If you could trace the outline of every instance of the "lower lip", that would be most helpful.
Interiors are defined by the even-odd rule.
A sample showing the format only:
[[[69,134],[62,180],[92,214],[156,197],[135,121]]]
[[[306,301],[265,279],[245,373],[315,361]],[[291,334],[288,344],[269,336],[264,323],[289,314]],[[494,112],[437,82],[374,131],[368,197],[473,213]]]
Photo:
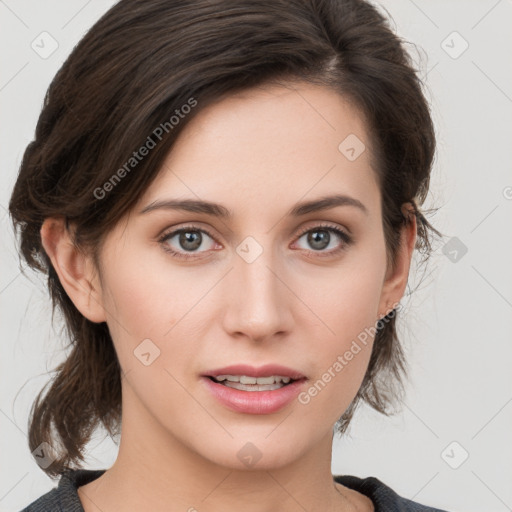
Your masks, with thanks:
[[[202,380],[211,393],[225,406],[237,412],[252,414],[267,414],[276,412],[283,408],[294,400],[297,396],[306,379],[297,380],[276,390],[262,391],[244,391],[232,388],[215,382],[208,377],[203,376]]]

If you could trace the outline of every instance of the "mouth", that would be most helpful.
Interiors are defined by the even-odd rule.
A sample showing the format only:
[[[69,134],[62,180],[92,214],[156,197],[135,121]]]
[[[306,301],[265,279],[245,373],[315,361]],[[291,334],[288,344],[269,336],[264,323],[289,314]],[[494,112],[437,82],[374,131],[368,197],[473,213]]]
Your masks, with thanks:
[[[258,368],[241,364],[226,367],[206,372],[200,376],[206,385],[206,389],[224,406],[239,413],[256,414],[268,414],[276,412],[288,405],[294,400],[308,379],[299,371],[279,365],[269,364]]]
[[[238,375],[222,374],[224,375],[212,376],[208,376],[212,381],[237,390],[253,392],[256,391],[269,391],[276,390],[289,385],[296,381],[302,379],[292,379],[291,377],[279,375],[275,375],[266,377],[254,377],[243,375]]]
[[[268,386],[260,390],[278,389],[295,381],[306,379],[304,375],[297,370],[276,364],[269,364],[259,367],[255,367],[244,364],[236,364],[205,372],[203,376],[207,377],[215,382],[220,383],[226,386],[249,391],[258,391],[257,386]]]

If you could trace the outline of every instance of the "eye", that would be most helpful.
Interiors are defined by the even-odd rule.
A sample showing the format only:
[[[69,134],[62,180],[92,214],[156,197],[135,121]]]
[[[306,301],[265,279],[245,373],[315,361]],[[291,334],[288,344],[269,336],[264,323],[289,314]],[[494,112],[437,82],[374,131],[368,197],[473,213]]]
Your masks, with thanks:
[[[163,234],[159,239],[165,251],[170,253],[174,257],[183,259],[198,258],[203,253],[209,252],[215,245],[215,239],[207,230],[194,226],[186,226]],[[304,237],[312,249],[305,248],[310,252],[321,257],[332,256],[348,248],[353,242],[352,237],[343,230],[335,226],[323,224],[301,231],[298,240]],[[327,251],[323,250],[334,244],[333,250]],[[212,240],[209,249],[206,237]]]
[[[197,257],[197,253],[207,252],[208,248],[203,251],[197,250],[205,246],[205,236],[213,240],[212,236],[208,231],[192,226],[188,226],[164,234],[159,240],[165,250],[170,253],[175,257],[184,259]],[[170,243],[176,238],[174,248]]]
[[[298,239],[305,238],[306,242],[312,249],[305,248],[314,253],[321,253],[320,256],[331,256],[337,254],[341,251],[345,250],[353,241],[350,235],[349,235],[343,230],[335,226],[322,224],[306,230],[301,233]],[[332,250],[328,251],[325,251],[330,245]],[[334,238],[332,235],[334,232]]]

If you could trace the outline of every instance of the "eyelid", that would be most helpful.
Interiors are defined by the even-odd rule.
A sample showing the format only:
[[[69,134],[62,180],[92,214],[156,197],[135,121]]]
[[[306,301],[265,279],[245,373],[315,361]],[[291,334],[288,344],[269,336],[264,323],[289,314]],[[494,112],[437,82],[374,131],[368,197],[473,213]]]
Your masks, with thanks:
[[[325,257],[332,256],[339,253],[353,243],[353,237],[348,229],[343,228],[338,225],[320,221],[316,221],[316,224],[305,226],[294,236],[294,240],[298,240],[305,234],[311,231],[325,229],[333,231],[342,241],[341,247],[330,251],[321,251],[307,250],[307,252],[312,253],[320,257]],[[178,227],[166,229],[157,237],[159,243],[164,244],[166,240],[172,238],[182,232],[191,231],[195,231],[207,234],[215,243],[219,244],[216,237],[207,229],[199,226],[198,224],[189,224]],[[168,247],[163,249],[174,255],[179,259],[197,259],[202,257],[200,256],[210,251],[196,252],[198,253],[191,252],[191,253],[176,251]]]
[[[350,231],[338,225],[325,222],[317,221],[317,223],[312,226],[308,226],[302,229],[296,237],[298,241],[305,233],[317,230],[318,231],[325,230],[335,232],[336,236],[341,239],[342,242],[340,247],[330,251],[319,251],[309,250],[306,252],[315,254],[318,257],[325,257],[334,256],[345,250],[350,246],[354,244],[354,238]]]
[[[215,244],[218,244],[216,237],[211,234],[210,230],[199,226],[198,224],[187,224],[182,226],[169,228],[164,229],[157,237],[157,241],[164,251],[177,261],[191,262],[192,263],[196,261],[199,262],[209,259],[212,255],[212,251],[194,252],[189,253],[176,250],[165,242],[170,239],[183,232],[193,231],[205,233],[213,240]]]
[[[163,239],[168,238],[172,235],[175,235],[181,232],[186,231],[196,231],[205,233],[213,239],[216,240],[216,238],[208,228],[203,227],[199,224],[193,223],[189,223],[191,224],[178,225],[178,227],[172,227],[163,229],[157,236],[156,238],[159,242]]]
[[[330,223],[327,221],[324,222],[320,221],[313,221],[312,225],[308,224],[308,226],[302,228],[296,236],[300,238],[303,234],[316,229],[320,230],[320,229],[325,228],[334,229],[332,230],[343,232],[348,238],[352,238],[349,230],[340,226],[336,224]]]
[[[349,229],[327,221],[309,221],[307,226],[301,228],[295,237],[299,237],[310,230],[324,228],[329,228],[341,231],[346,234],[347,238],[352,238],[351,232]],[[178,227],[166,228],[157,235],[157,239],[160,240],[172,234],[185,230],[191,230],[203,232],[212,238],[217,241],[215,236],[208,229],[201,226],[200,223],[192,223],[191,224],[187,224]]]
[[[199,226],[199,225],[190,224],[182,226],[179,227],[166,229],[161,232],[157,237],[158,242],[164,242],[168,239],[172,238],[178,234],[182,232],[194,231],[204,233],[217,243],[217,238],[207,229]]]

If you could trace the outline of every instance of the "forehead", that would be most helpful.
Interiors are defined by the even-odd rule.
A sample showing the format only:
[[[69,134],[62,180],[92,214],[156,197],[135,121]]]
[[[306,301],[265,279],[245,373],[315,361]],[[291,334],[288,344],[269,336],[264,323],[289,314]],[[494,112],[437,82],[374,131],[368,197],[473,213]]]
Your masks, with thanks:
[[[249,211],[253,208],[278,211],[299,201],[335,193],[352,195],[370,207],[378,200],[378,187],[375,173],[371,166],[370,141],[362,115],[351,103],[329,88],[311,84],[295,83],[285,86],[271,85],[250,89],[221,100],[203,109],[184,129],[166,159],[159,174],[143,197],[143,202],[164,199],[168,196],[211,200],[225,204],[232,210]]]

